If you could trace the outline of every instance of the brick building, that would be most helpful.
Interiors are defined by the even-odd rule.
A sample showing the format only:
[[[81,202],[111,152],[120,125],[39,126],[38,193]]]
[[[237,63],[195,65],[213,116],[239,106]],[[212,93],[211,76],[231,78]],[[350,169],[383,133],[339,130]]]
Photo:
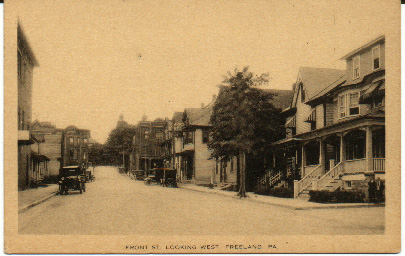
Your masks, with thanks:
[[[62,166],[68,166],[86,164],[87,166],[89,151],[89,145],[90,131],[85,129],[80,129],[74,126],[69,126],[64,129],[62,136]]]
[[[163,149],[161,145],[165,140],[164,131],[165,133],[166,122],[164,119],[158,118],[153,121],[147,121],[145,116],[142,121],[137,124],[136,133],[133,139],[133,148],[131,153],[130,168],[132,170],[147,170],[154,167],[163,167]]]

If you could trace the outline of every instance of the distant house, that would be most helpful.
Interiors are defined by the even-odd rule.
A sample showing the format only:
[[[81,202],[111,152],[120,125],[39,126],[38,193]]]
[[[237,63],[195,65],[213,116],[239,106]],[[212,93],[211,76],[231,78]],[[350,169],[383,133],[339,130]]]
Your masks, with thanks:
[[[85,129],[80,129],[73,125],[67,127],[63,130],[62,141],[62,166],[70,166],[86,164],[87,166],[89,151],[89,145],[90,131]]]
[[[294,99],[291,107],[283,112],[287,115],[286,127],[289,131],[288,137],[274,144],[276,149],[275,160],[275,171],[270,178],[275,184],[290,174],[295,172],[300,179],[294,183],[295,197],[308,197],[309,190],[324,190],[333,191],[337,189],[362,191],[367,195],[368,181],[375,178],[385,179],[385,37],[381,36],[367,44],[353,51],[342,58],[346,63],[346,70],[332,70],[305,68],[301,69],[295,88]]]
[[[158,118],[153,121],[147,121],[145,116],[142,121],[138,122],[135,135],[133,139],[133,148],[131,154],[130,160],[131,164],[130,169],[133,170],[148,170],[155,167],[163,167],[162,144],[165,140],[165,136],[166,122],[164,119]]]
[[[31,131],[34,136],[43,138],[43,142],[39,144],[39,153],[44,155],[48,157],[49,161],[47,171],[45,174],[45,178],[49,178],[51,180],[56,179],[59,174],[59,171],[62,165],[62,145],[63,129],[56,128],[56,126],[49,122],[44,122],[34,121],[31,127]]]
[[[17,38],[17,43],[15,51],[17,54],[17,68],[18,72],[17,76],[18,86],[18,188],[23,189],[31,186],[38,176],[35,172],[34,166],[37,166],[36,162],[41,161],[31,151],[31,145],[40,141],[30,132],[30,126],[32,115],[32,104],[33,68],[39,66],[37,61],[20,24],[18,22],[16,34]]]

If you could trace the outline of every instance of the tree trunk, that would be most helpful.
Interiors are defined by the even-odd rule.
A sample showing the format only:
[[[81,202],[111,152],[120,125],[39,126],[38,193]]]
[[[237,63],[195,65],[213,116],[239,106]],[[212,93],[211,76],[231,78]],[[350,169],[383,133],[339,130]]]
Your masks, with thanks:
[[[240,178],[240,169],[241,171],[240,164],[240,154],[237,154],[236,159],[237,157],[237,171],[236,169],[237,173],[237,189],[239,192],[240,188],[240,183],[241,185]]]
[[[242,197],[246,197],[246,187],[245,189],[246,183],[246,157],[245,153],[242,153],[240,157],[241,157],[240,178],[240,184],[238,196]]]

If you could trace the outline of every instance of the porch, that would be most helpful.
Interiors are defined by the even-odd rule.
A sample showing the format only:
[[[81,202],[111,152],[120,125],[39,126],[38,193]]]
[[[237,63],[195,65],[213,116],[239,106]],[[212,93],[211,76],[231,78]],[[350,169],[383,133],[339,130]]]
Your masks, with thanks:
[[[301,146],[302,155],[301,168],[301,174],[303,178],[294,182],[294,197],[308,194],[310,190],[326,190],[333,191],[342,186],[341,178],[346,175],[355,174],[367,174],[373,176],[375,172],[381,173],[385,173],[385,126],[375,124],[373,125],[365,125],[358,127],[353,127],[328,134],[314,133],[315,137],[304,140]]]

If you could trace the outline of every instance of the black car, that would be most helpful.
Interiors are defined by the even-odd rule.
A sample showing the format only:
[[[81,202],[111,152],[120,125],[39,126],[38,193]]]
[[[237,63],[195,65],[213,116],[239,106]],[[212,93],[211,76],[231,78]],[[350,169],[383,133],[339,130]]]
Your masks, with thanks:
[[[80,166],[68,166],[60,169],[59,182],[59,195],[68,194],[69,189],[70,190],[78,190],[81,194],[86,191],[85,190],[85,186],[86,178],[85,169]]]

